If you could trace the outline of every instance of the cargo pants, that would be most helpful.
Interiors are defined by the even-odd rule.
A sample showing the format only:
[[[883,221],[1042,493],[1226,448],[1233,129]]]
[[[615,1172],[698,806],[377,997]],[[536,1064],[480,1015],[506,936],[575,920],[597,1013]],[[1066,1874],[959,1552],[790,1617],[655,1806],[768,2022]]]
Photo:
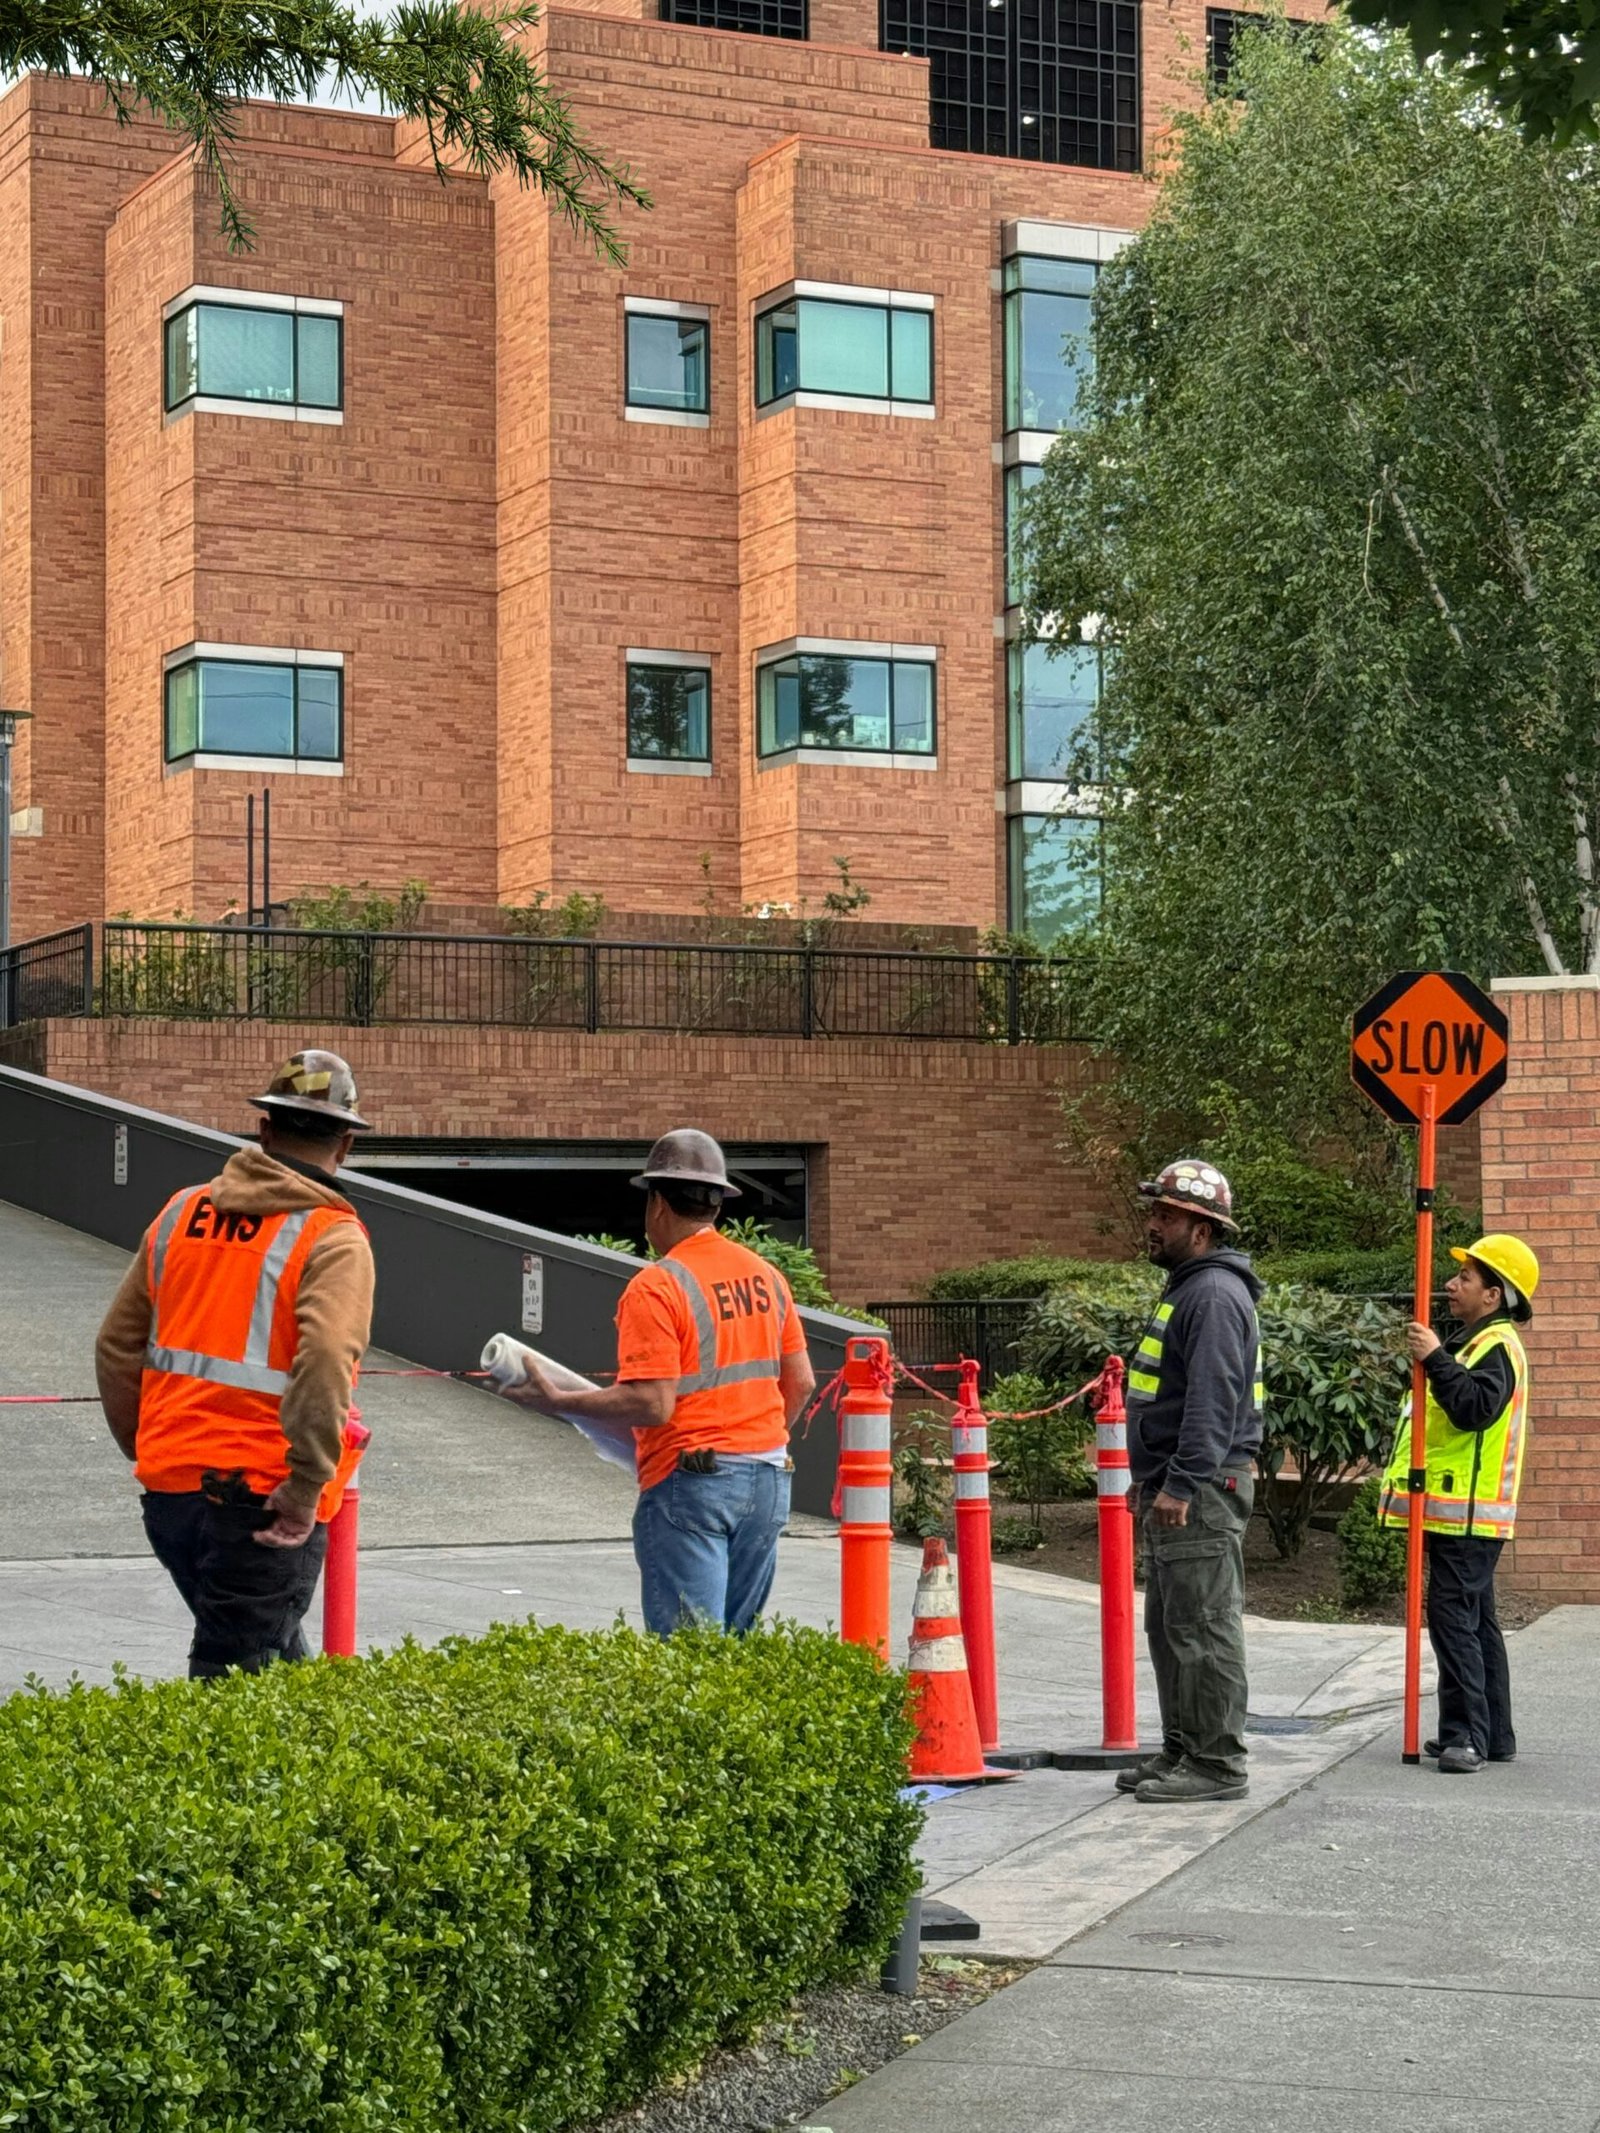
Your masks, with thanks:
[[[1230,1471],[1199,1486],[1182,1527],[1160,1527],[1153,1512],[1156,1489],[1147,1485],[1140,1493],[1146,1632],[1158,1691],[1164,1752],[1175,1758],[1184,1756],[1212,1776],[1242,1778],[1246,1775],[1247,1676],[1242,1619],[1244,1600],[1243,1538],[1253,1505],[1254,1483],[1250,1470]]]

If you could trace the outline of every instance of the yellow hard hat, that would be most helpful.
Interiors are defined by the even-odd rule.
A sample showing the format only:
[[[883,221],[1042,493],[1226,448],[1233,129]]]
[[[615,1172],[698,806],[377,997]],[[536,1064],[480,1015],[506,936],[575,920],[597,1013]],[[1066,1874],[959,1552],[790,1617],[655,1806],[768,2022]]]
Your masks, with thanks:
[[[1451,1256],[1459,1262],[1475,1261],[1510,1283],[1519,1300],[1513,1307],[1514,1315],[1520,1318],[1532,1316],[1528,1305],[1541,1280],[1539,1262],[1533,1250],[1519,1238],[1506,1233],[1492,1233],[1481,1238],[1468,1248],[1452,1247]]]

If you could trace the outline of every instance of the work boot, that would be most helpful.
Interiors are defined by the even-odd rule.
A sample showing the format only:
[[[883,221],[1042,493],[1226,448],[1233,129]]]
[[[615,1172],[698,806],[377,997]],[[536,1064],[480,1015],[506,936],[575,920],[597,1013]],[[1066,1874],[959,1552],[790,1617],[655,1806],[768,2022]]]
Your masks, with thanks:
[[[1442,1748],[1438,1760],[1438,1768],[1441,1774],[1469,1774],[1479,1772],[1484,1766],[1485,1760],[1471,1744],[1452,1744]]]
[[[1243,1776],[1223,1776],[1205,1769],[1186,1757],[1167,1775],[1141,1781],[1136,1788],[1135,1798],[1143,1804],[1179,1804],[1237,1799],[1248,1794],[1248,1779]]]
[[[1438,1758],[1442,1751],[1442,1744],[1437,1738],[1423,1742],[1422,1752],[1425,1757],[1432,1759]]]
[[[1141,1783],[1149,1780],[1165,1778],[1177,1769],[1181,1758],[1172,1756],[1164,1750],[1132,1767],[1123,1769],[1116,1774],[1115,1789],[1125,1793],[1135,1792]]]

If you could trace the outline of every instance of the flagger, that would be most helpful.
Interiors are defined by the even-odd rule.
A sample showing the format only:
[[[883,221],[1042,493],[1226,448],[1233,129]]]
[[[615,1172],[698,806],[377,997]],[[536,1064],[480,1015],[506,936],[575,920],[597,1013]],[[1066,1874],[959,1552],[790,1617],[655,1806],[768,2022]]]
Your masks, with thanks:
[[[1426,1373],[1423,1522],[1428,1571],[1427,1624],[1438,1667],[1439,1731],[1424,1747],[1444,1774],[1468,1774],[1515,1757],[1508,1659],[1495,1605],[1494,1576],[1501,1550],[1513,1534],[1527,1435],[1528,1364],[1519,1329],[1530,1321],[1541,1269],[1532,1248],[1515,1236],[1497,1232],[1451,1254],[1461,1265],[1445,1289],[1460,1330],[1447,1344],[1419,1321],[1407,1327],[1407,1345]],[[1408,1394],[1380,1502],[1380,1517],[1387,1525],[1405,1527],[1409,1518],[1408,1476],[1411,1465],[1411,1402]]]
[[[259,1098],[259,1145],[231,1155],[218,1179],[174,1195],[144,1236],[99,1333],[95,1367],[105,1416],[118,1446],[134,1465],[148,1540],[195,1619],[188,1673],[203,1678],[308,1656],[301,1628],[326,1552],[327,1528],[358,1455],[346,1446],[346,1428],[359,1361],[369,1341],[374,1284],[373,1262],[365,1228],[332,1181],[365,1123],[350,1067],[334,1053],[312,1050],[291,1057]]]

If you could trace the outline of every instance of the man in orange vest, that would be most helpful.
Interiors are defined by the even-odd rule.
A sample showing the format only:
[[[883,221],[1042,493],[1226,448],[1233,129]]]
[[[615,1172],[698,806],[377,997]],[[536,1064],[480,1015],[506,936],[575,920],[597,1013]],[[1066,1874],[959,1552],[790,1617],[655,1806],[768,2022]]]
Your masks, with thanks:
[[[613,1387],[586,1392],[561,1392],[536,1368],[514,1398],[567,1419],[601,1419],[634,1427],[640,1493],[632,1525],[646,1625],[661,1636],[696,1618],[741,1634],[754,1624],[770,1592],[790,1498],[789,1432],[816,1383],[791,1291],[777,1268],[716,1230],[722,1204],[737,1195],[716,1140],[695,1129],[678,1129],[658,1139],[635,1185],[647,1192],[645,1231],[657,1258],[628,1283],[617,1312],[619,1368]]]
[[[332,1052],[296,1053],[259,1098],[259,1145],[232,1154],[217,1180],[176,1194],[148,1230],[99,1333],[95,1365],[105,1419],[140,1483],[146,1536],[195,1618],[188,1674],[202,1678],[308,1656],[301,1628],[326,1554],[326,1529],[360,1453],[345,1438],[358,1365],[369,1339],[375,1273],[365,1228],[331,1182],[365,1125],[349,1065]]]

